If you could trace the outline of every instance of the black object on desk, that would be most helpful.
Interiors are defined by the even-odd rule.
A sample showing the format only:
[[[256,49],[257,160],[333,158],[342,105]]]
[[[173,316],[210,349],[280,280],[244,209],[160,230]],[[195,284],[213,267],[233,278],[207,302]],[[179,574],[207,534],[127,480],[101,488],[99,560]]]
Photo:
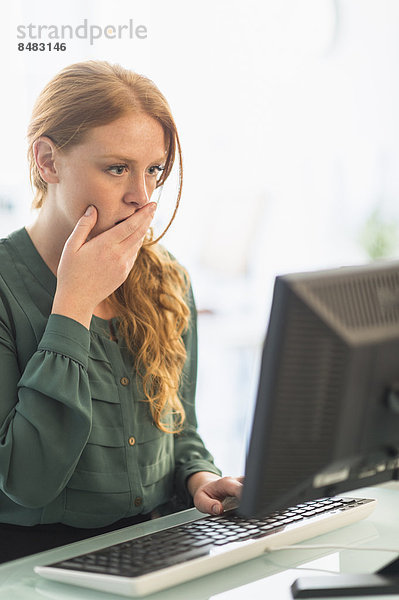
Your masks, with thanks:
[[[336,597],[375,596],[399,594],[399,560],[398,558],[393,561],[381,569],[375,574],[323,576],[319,577],[305,577],[297,579],[290,588],[294,598],[319,598]]]

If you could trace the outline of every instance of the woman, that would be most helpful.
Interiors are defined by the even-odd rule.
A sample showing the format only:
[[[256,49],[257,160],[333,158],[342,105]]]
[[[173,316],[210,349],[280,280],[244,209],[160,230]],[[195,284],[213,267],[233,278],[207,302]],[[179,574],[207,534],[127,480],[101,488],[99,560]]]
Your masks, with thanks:
[[[194,402],[196,371],[196,312],[186,271],[152,237],[150,226],[157,204],[150,200],[155,189],[162,185],[169,175],[177,152],[180,166],[180,186],[176,209],[181,195],[181,153],[178,135],[166,100],[149,79],[100,60],[67,66],[44,88],[34,108],[28,133],[31,180],[36,190],[34,207],[40,209],[34,224],[12,234],[0,243],[0,378],[2,382],[0,410],[0,523],[9,546],[0,559],[5,560],[149,519],[175,507],[195,505],[201,512],[222,513],[224,498],[240,495],[241,479],[222,478],[196,430]]]

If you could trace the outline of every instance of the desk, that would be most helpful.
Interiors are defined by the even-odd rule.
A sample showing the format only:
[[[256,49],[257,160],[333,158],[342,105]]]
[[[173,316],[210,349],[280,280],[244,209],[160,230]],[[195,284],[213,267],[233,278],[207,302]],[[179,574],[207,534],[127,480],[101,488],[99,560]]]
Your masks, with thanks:
[[[290,585],[299,576],[321,575],[320,569],[344,573],[373,572],[397,556],[393,553],[385,552],[346,550],[297,550],[293,549],[265,554],[261,557],[146,597],[150,600],[241,600],[247,598],[251,600],[292,600]],[[123,596],[109,594],[48,581],[35,574],[32,568],[37,564],[44,564],[67,558],[79,553],[98,549],[111,543],[115,543],[189,520],[196,511],[192,509],[97,537],[1,565],[0,570],[0,600],[121,600]],[[373,488],[366,488],[346,495],[377,498],[379,503],[373,514],[365,520],[303,543],[318,543],[344,545],[356,544],[366,547],[399,547],[399,484],[395,483]],[[399,596],[386,596],[391,600]]]

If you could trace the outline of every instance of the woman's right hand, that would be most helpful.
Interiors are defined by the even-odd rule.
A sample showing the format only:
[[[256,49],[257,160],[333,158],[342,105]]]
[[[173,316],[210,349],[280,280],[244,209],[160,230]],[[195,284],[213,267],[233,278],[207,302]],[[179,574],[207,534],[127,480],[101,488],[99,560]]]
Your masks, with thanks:
[[[89,329],[91,318],[95,307],[112,293],[125,281],[133,266],[156,209],[156,203],[150,202],[138,210],[124,221],[106,231],[87,241],[88,235],[95,225],[97,220],[97,210],[94,206],[88,207],[87,211],[80,219],[65,244],[57,270],[57,287],[52,309],[52,313],[64,315],[74,319]]]

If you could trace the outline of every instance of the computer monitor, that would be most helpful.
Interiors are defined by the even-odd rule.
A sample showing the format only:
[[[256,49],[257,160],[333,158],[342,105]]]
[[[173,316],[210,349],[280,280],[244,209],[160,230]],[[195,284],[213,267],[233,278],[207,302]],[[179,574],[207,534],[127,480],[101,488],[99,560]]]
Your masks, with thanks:
[[[276,277],[270,320],[263,350],[259,385],[245,472],[245,484],[239,510],[245,516],[261,516],[299,503],[398,478],[399,456],[399,262],[378,262],[367,265]]]

